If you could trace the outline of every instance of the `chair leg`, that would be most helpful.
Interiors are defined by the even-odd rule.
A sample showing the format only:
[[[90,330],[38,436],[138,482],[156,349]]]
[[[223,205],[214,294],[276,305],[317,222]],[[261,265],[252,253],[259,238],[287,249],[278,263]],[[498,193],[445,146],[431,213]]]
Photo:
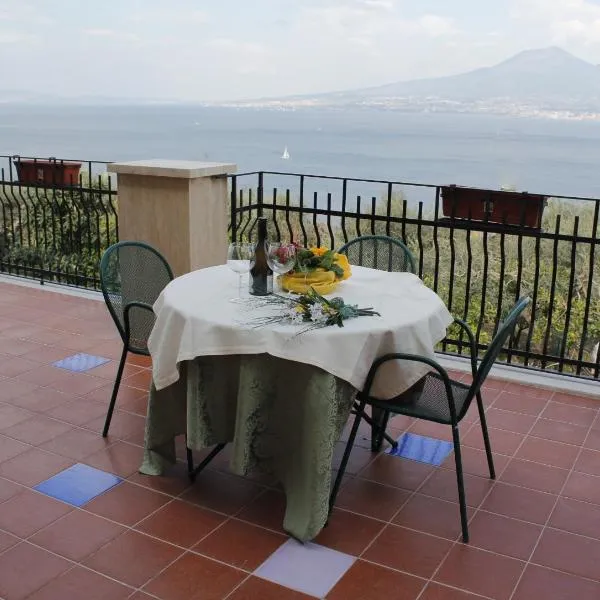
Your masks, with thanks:
[[[390,415],[390,411],[372,407],[372,418],[373,420],[371,424],[372,431],[371,436],[371,452],[380,452],[381,450],[384,438],[390,441],[391,439],[386,434],[386,430]],[[394,444],[393,439],[390,443]]]
[[[225,447],[227,443],[220,443],[215,446],[199,465],[194,468],[193,465],[193,460],[192,453],[191,449],[187,448],[188,474],[189,479],[193,483],[198,473],[202,471],[213,459],[216,455],[220,453]],[[190,470],[190,463],[193,466]]]
[[[329,505],[329,514],[331,514],[341,484],[354,443],[359,427],[361,419],[364,415],[365,401],[361,401],[358,407],[356,407],[356,415],[349,437],[339,468],[330,496]]]
[[[186,442],[186,454],[187,462],[188,476],[190,476],[194,471],[193,453],[191,449],[187,446],[187,440]]]
[[[496,478],[492,452],[489,437],[482,398],[480,392],[478,392],[476,397],[483,437],[487,459],[489,470],[491,480]]]
[[[128,352],[127,345],[124,345],[118,369],[109,406],[102,435],[103,437],[107,437],[119,389],[125,364]]]
[[[469,540],[468,523],[465,492],[460,443],[458,426],[453,426],[452,428],[457,481],[459,498],[462,533],[463,542],[468,544]]]
[[[397,441],[387,434],[384,429],[382,436],[382,438],[386,440],[395,449],[398,445]],[[362,417],[372,428],[375,427],[379,429],[380,426],[374,424],[373,419],[367,414],[363,412]],[[357,410],[358,404],[355,403],[354,410],[355,411]],[[386,425],[387,427],[387,420]]]

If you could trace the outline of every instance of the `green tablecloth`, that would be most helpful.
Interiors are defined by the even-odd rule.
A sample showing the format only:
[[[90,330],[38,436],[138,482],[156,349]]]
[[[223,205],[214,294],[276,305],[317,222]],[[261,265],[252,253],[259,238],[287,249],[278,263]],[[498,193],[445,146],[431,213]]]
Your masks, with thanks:
[[[187,433],[188,445],[197,450],[223,442],[231,443],[231,471],[243,476],[255,469],[274,475],[283,486],[288,500],[283,526],[294,537],[303,541],[313,539],[323,527],[327,519],[333,451],[349,415],[355,391],[349,384],[315,367],[262,354],[258,355],[203,357],[181,365],[181,377],[176,383],[160,391],[151,389],[146,430],[144,461],[140,472],[156,476],[175,461],[175,436]]]

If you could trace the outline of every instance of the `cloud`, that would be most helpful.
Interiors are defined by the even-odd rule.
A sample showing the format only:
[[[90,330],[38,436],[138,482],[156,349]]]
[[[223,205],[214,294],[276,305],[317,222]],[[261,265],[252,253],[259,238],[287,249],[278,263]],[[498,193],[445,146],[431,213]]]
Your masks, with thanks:
[[[547,33],[552,43],[558,44],[587,46],[600,45],[600,4],[586,0],[514,0],[510,13],[513,20],[544,29]]]
[[[102,38],[111,38],[111,39],[129,42],[139,42],[140,38],[137,34],[106,28],[90,28],[82,30],[86,36]]]
[[[14,32],[0,32],[0,44],[30,44],[39,41],[39,38],[36,36],[31,34]]]

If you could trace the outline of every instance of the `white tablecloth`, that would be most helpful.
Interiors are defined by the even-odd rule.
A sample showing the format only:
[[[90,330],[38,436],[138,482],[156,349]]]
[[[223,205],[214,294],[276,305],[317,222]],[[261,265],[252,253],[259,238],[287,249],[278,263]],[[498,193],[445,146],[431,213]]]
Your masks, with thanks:
[[[343,297],[344,301],[362,307],[374,307],[382,316],[354,318],[344,322],[344,327],[330,326],[296,335],[303,325],[269,325],[256,328],[251,321],[264,314],[266,310],[228,301],[237,295],[237,276],[225,265],[196,271],[177,278],[164,289],[154,306],[157,319],[149,341],[149,349],[152,357],[154,386],[159,390],[172,384],[179,379],[178,364],[200,356],[265,353],[288,360],[314,365],[349,383],[357,389],[362,389],[369,369],[376,358],[389,352],[402,352],[433,357],[434,346],[443,339],[452,318],[441,299],[416,276],[409,273],[393,273],[352,266],[352,277],[340,284],[333,295]],[[390,398],[402,392],[418,381],[429,369],[416,363],[394,361],[385,365],[375,383],[372,394],[382,398]]]

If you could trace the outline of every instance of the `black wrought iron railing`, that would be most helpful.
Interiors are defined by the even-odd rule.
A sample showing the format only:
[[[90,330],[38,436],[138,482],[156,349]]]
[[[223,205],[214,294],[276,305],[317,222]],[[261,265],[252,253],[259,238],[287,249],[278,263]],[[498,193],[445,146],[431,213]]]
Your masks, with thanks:
[[[0,272],[31,278],[44,282],[52,282],[80,287],[99,288],[98,264],[104,250],[118,239],[117,192],[103,162],[0,155]]]
[[[418,275],[439,294],[453,314],[467,321],[475,332],[479,351],[484,351],[506,313],[520,296],[529,295],[533,300],[530,314],[520,322],[516,332],[502,354],[502,361],[529,368],[598,379],[600,375],[600,356],[596,345],[600,339],[600,267],[597,249],[600,199],[530,194],[384,181],[256,171],[230,177],[231,215],[230,234],[233,239],[252,238],[256,218],[261,215],[270,217],[270,237],[336,248],[358,235],[383,234],[399,237],[408,245],[418,262]],[[439,347],[442,352],[460,355],[467,351],[467,344],[458,331],[452,331]]]

